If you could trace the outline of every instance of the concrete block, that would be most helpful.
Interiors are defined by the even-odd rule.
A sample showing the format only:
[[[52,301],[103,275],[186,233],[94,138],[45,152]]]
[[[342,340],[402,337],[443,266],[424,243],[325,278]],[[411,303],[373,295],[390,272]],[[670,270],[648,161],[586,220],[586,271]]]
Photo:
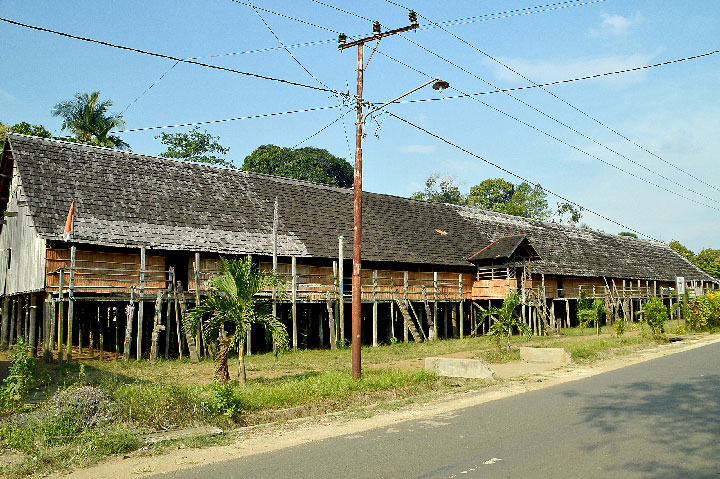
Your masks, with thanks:
[[[479,379],[493,379],[494,372],[485,361],[477,359],[467,359],[451,358],[431,357],[425,359],[425,369],[440,376]]]
[[[571,355],[565,348],[544,348],[524,347],[520,347],[520,356],[522,361],[533,363],[571,363]]]

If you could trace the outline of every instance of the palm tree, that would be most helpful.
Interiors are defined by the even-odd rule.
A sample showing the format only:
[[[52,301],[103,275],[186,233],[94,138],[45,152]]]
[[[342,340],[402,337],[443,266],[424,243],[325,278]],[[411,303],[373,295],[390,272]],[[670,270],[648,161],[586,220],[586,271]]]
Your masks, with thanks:
[[[277,352],[287,348],[288,343],[288,335],[284,325],[271,314],[269,303],[254,298],[257,293],[265,288],[281,286],[283,282],[280,276],[270,271],[256,271],[249,259],[241,260],[226,259],[221,257],[219,261],[219,275],[212,277],[209,281],[209,296],[197,306],[188,311],[188,317],[192,328],[202,327],[206,338],[217,338],[223,326],[229,323],[235,326],[234,333],[218,340],[219,350],[216,356],[216,380],[224,382],[229,380],[228,357],[231,350],[237,350],[239,361],[238,379],[241,384],[245,383],[244,347],[249,324],[262,324],[266,332],[272,335]]]
[[[489,335],[496,337],[499,346],[501,337],[505,337],[507,342],[507,349],[510,350],[510,339],[515,328],[520,334],[529,338],[532,334],[532,331],[527,324],[522,321],[517,314],[516,310],[518,306],[522,304],[521,300],[517,292],[509,292],[506,296],[501,307],[491,307],[482,313],[483,319],[489,316],[495,320],[488,330]]]
[[[117,136],[108,135],[113,128],[123,128],[125,124],[121,114],[109,113],[109,109],[113,104],[111,100],[99,101],[100,92],[96,91],[91,93],[77,93],[74,99],[61,102],[55,105],[51,112],[53,116],[59,116],[64,119],[62,129],[71,131],[79,142],[121,149],[129,149],[129,145]]]

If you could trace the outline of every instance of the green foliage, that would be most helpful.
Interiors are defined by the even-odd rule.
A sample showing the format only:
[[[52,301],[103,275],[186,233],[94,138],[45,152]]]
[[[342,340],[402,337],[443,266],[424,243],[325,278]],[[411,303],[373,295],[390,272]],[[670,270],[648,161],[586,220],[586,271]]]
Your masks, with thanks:
[[[353,186],[353,168],[347,160],[335,156],[324,149],[309,147],[298,149],[285,148],[273,145],[262,145],[245,158],[241,170],[311,181],[347,188]]]
[[[595,299],[591,304],[584,291],[582,291],[578,303],[578,311],[577,315],[580,326],[583,330],[587,327],[593,326],[597,329],[599,335],[599,330],[602,320],[607,312],[605,300],[600,298]]]
[[[456,184],[456,180],[453,176],[447,175],[443,176],[438,173],[433,173],[425,180],[425,189],[414,193],[411,197],[415,199],[438,203],[461,205],[465,205],[466,199]]]
[[[4,124],[0,121],[0,151],[4,146],[4,142],[8,132],[21,134],[46,138],[51,138],[52,134],[42,125],[32,125],[24,121],[11,126]]]
[[[700,331],[720,327],[720,293],[711,291],[702,296],[695,298],[686,302],[685,316],[688,329],[694,331]]]
[[[526,181],[516,185],[501,178],[483,180],[480,184],[471,187],[467,200],[467,206],[540,220],[546,220],[550,218],[551,212],[548,208],[546,193],[540,185],[531,186]]]
[[[34,385],[34,377],[36,366],[36,360],[30,356],[31,349],[23,336],[18,336],[16,344],[11,347],[9,373],[0,386],[0,408],[7,410],[12,410],[23,406],[26,395]]]
[[[643,304],[641,310],[637,313],[642,317],[641,321],[650,327],[653,338],[658,339],[663,338],[665,330],[664,329],[665,322],[668,318],[668,311],[661,299],[655,298]]]
[[[670,248],[680,255],[692,263],[694,263],[695,254],[689,249],[676,240],[674,240],[669,243]]]
[[[178,133],[170,134],[163,132],[155,138],[160,140],[163,145],[167,146],[167,150],[159,155],[163,157],[223,166],[235,169],[235,165],[231,162],[216,156],[213,154],[227,154],[229,150],[218,143],[220,137],[214,137],[205,130],[202,134],[197,126],[186,133]]]
[[[613,328],[615,333],[618,338],[621,338],[624,333],[626,329],[626,323],[624,318],[617,318],[617,319],[613,325]]]
[[[235,388],[231,382],[214,382],[211,387],[214,394],[212,405],[212,409],[221,415],[229,419],[233,418],[240,412],[242,404],[238,397],[235,394]]]
[[[521,301],[517,292],[509,292],[506,296],[501,307],[491,307],[482,313],[483,319],[489,316],[495,319],[488,330],[488,335],[495,337],[499,346],[501,338],[506,338],[507,349],[510,350],[510,339],[515,329],[522,335],[529,339],[532,335],[532,331],[528,325],[521,320],[516,311],[517,307],[521,305]]]
[[[716,278],[720,278],[720,249],[715,249],[705,248],[695,258],[695,264],[701,269],[711,276]]]
[[[629,237],[638,238],[637,234],[630,232],[626,232],[624,231],[617,234],[620,236],[624,236]]]
[[[121,114],[110,113],[109,109],[113,104],[111,100],[99,101],[100,91],[90,93],[76,93],[74,100],[67,100],[56,104],[51,111],[53,116],[63,117],[62,129],[70,131],[79,142],[98,146],[109,147],[124,150],[130,150],[129,145],[118,137],[109,134],[113,128],[123,128],[125,124]]]
[[[559,217],[560,224],[565,224],[569,226],[575,226],[580,220],[582,216],[582,212],[581,209],[568,202],[559,202],[557,205],[556,215]]]

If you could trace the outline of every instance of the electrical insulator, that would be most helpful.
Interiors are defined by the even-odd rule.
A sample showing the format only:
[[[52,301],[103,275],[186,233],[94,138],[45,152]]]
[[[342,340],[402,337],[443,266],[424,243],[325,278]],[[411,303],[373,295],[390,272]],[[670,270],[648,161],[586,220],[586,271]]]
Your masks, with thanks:
[[[415,11],[414,10],[410,10],[409,15],[409,19],[411,23],[413,26],[417,26],[418,24],[417,15]]]
[[[373,25],[373,34],[380,34],[381,32],[381,26],[380,22],[376,21]]]
[[[343,45],[346,43],[347,37],[344,33],[340,33],[338,39],[338,41],[339,45]]]

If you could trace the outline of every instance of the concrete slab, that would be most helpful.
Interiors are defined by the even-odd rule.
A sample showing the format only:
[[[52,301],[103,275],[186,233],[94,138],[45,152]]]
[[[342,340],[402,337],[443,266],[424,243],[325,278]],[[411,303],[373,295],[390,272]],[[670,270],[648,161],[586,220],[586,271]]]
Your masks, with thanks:
[[[563,364],[571,362],[571,355],[565,348],[544,348],[520,347],[520,354],[521,360],[531,363],[558,363]]]
[[[493,379],[495,373],[485,361],[478,359],[465,359],[438,357],[431,357],[425,359],[425,369],[440,376],[479,379]]]

